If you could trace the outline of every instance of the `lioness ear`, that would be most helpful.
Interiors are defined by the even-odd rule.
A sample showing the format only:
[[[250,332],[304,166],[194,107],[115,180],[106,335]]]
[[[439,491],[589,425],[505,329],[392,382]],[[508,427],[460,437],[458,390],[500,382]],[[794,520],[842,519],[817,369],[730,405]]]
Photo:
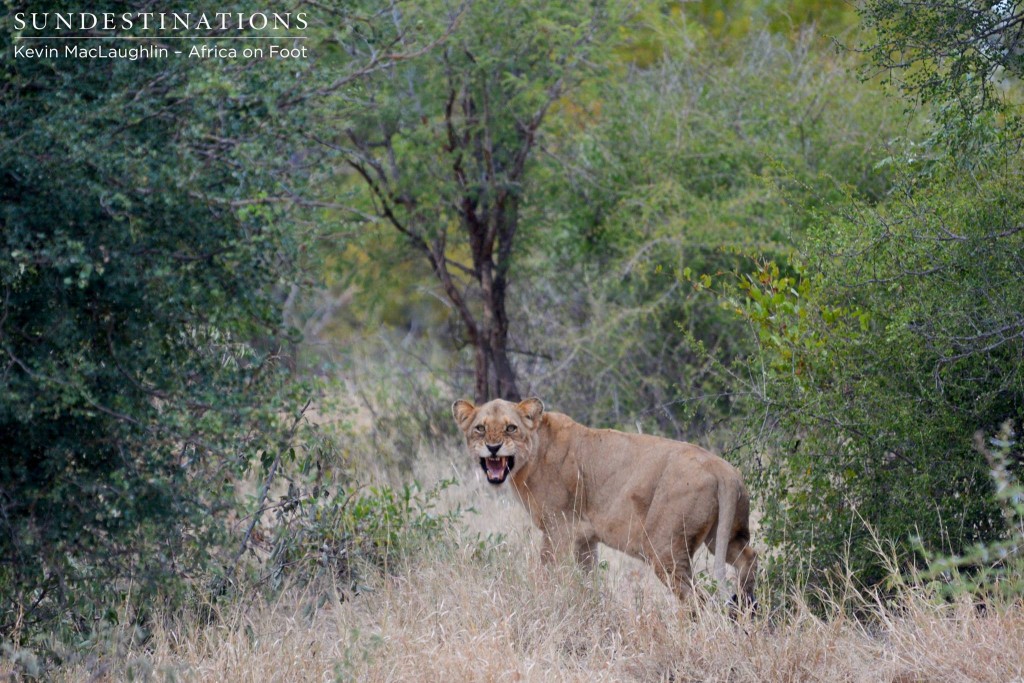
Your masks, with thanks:
[[[461,399],[454,402],[452,406],[452,413],[455,420],[459,427],[464,431],[468,428],[473,416],[475,412],[475,406],[467,401]]]
[[[517,404],[516,408],[528,422],[530,427],[535,428],[544,410],[544,406],[541,400],[537,398],[528,398]]]

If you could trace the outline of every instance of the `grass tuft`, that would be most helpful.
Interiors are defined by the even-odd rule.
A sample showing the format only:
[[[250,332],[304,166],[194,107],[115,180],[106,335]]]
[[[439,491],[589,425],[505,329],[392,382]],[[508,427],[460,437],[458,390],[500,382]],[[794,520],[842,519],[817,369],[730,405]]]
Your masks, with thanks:
[[[427,482],[458,476],[460,482],[441,491],[440,509],[475,508],[463,524],[450,526],[438,542],[383,572],[369,572],[355,597],[346,586],[322,581],[278,592],[276,600],[244,596],[210,607],[203,619],[180,614],[155,618],[147,636],[114,635],[118,648],[98,643],[94,654],[52,672],[54,681],[118,680],[229,681],[668,681],[683,682],[848,681],[918,683],[937,681],[1011,681],[1024,679],[1024,610],[1019,602],[979,611],[970,599],[943,601],[926,587],[904,583],[895,597],[871,599],[841,583],[814,598],[814,605],[799,591],[787,596],[783,605],[762,604],[759,615],[732,621],[719,601],[708,595],[683,610],[645,565],[602,547],[600,569],[590,578],[569,567],[545,568],[539,563],[539,539],[521,507],[507,492],[493,490],[453,452],[428,459],[416,476]],[[13,658],[0,659],[0,677],[26,672]]]

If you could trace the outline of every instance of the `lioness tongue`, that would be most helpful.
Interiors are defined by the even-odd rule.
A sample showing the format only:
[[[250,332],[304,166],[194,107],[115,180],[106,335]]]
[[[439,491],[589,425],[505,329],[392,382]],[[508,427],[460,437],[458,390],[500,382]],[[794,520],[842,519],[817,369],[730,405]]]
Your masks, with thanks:
[[[505,457],[500,457],[498,458],[487,458],[486,461],[488,475],[495,478],[502,476],[505,469]]]

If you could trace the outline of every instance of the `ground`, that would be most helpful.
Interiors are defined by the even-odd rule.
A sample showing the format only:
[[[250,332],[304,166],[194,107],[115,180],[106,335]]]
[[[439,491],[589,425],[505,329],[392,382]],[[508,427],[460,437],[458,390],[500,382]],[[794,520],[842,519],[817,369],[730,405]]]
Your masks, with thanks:
[[[732,622],[714,600],[694,610],[684,611],[646,566],[602,547],[603,568],[590,580],[568,570],[548,571],[538,561],[539,536],[510,492],[488,487],[479,468],[466,466],[455,448],[428,460],[417,474],[425,482],[455,475],[460,482],[445,492],[445,504],[476,508],[443,551],[424,555],[388,578],[375,579],[353,596],[348,586],[321,586],[314,590],[285,592],[273,605],[254,600],[222,608],[213,624],[200,628],[188,621],[164,619],[148,642],[136,645],[128,632],[88,661],[58,671],[57,680],[97,680],[260,681],[668,681],[900,681],[1024,681],[1024,612],[1019,608],[980,614],[969,604],[941,605],[912,590],[897,605],[866,605],[873,616],[869,625],[843,616],[819,619],[796,597],[787,605],[771,605],[757,618]],[[504,532],[500,543],[480,546],[477,533]]]

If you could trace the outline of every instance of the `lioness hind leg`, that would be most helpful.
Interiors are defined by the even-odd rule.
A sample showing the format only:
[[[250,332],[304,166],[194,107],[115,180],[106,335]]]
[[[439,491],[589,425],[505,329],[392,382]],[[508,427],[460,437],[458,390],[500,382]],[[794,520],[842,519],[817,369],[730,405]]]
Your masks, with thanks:
[[[756,552],[750,547],[747,539],[734,538],[728,547],[727,561],[735,567],[737,572],[737,588],[738,600],[741,606],[753,606],[755,602],[754,592],[756,580],[756,574],[758,563]]]
[[[741,605],[745,604],[752,605],[754,601],[754,591],[756,579],[757,559],[757,554],[749,545],[749,534],[741,530],[735,533],[729,542],[726,553],[726,562],[736,569],[736,577],[737,599]],[[710,534],[705,541],[705,545],[711,553],[717,556],[715,540]],[[723,581],[725,577],[715,577],[717,581]]]
[[[741,530],[731,538],[726,553],[726,562],[736,568],[736,594],[727,601],[733,610],[747,610],[756,608],[756,602],[754,594],[757,565],[757,554],[749,545],[749,534]],[[707,544],[710,550],[714,553],[714,542]]]
[[[683,604],[688,603],[693,590],[691,558],[687,548],[689,547],[685,538],[679,537],[672,544],[672,548],[667,552],[658,553],[652,548],[648,548],[645,555],[658,577],[678,598]]]
[[[692,576],[688,566],[683,567],[678,564],[674,567],[674,570],[669,570],[661,562],[651,562],[654,570],[659,579],[676,595],[680,602],[685,604],[690,601],[690,597],[693,591]]]

